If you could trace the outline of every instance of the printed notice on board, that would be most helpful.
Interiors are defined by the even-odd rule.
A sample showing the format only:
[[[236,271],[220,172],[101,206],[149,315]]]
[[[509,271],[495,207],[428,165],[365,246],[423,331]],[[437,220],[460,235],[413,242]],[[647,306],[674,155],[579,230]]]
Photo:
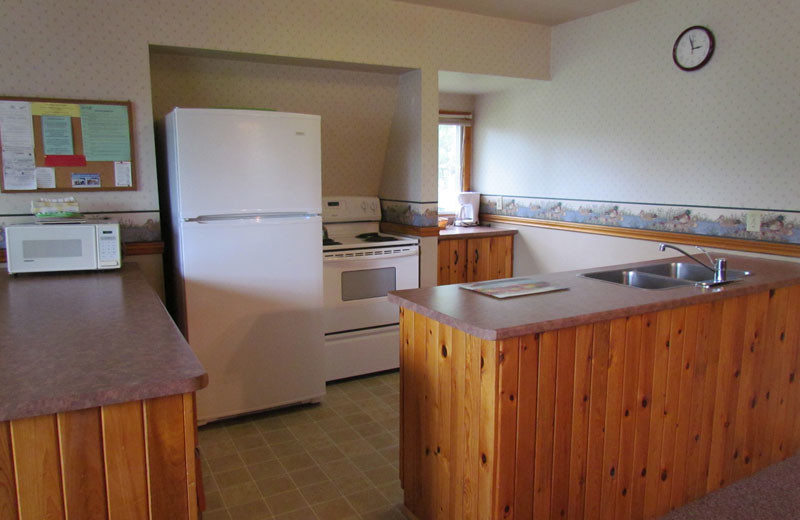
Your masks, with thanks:
[[[3,184],[5,190],[36,190],[33,128],[30,103],[23,101],[0,101],[0,138],[2,142]]]
[[[97,188],[101,186],[101,178],[99,173],[71,173],[72,188]]]
[[[117,187],[128,187],[132,186],[132,177],[131,162],[127,161],[118,161],[114,163],[115,185]]]
[[[32,102],[31,107],[32,115],[45,116],[43,115],[57,116],[80,117],[80,107],[76,104],[49,102]]]
[[[56,188],[55,172],[54,168],[50,167],[36,167],[34,171],[36,182],[37,188],[46,189],[52,189]]]
[[[3,178],[4,190],[35,190],[37,186],[35,172],[35,161],[32,149],[28,151],[17,149],[9,149],[3,148],[2,152],[3,166]]]
[[[72,133],[71,118],[67,116],[41,116],[42,134],[45,155],[73,155],[73,140]]]
[[[83,140],[84,155],[88,161],[131,161],[129,124],[127,106],[119,105],[86,104],[80,106],[82,136]]]
[[[33,127],[30,102],[21,101],[0,101],[0,135],[3,149],[14,149],[18,151],[34,151]]]

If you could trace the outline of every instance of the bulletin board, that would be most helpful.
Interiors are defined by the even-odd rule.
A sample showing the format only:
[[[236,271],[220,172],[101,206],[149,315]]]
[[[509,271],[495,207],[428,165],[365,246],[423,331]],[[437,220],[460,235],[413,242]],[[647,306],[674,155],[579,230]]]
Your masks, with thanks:
[[[0,143],[2,150],[0,157],[0,190],[4,193],[122,191],[136,190],[136,171],[133,135],[132,105],[130,101],[35,98],[0,96]],[[29,178],[32,173],[35,183]]]

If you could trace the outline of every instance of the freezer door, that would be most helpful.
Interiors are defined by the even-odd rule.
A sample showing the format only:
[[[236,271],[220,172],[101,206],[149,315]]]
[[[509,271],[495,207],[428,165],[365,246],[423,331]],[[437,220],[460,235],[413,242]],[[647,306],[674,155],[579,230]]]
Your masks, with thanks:
[[[321,220],[317,218],[254,219],[182,224],[183,277],[185,286],[187,339],[209,375],[209,386],[197,393],[198,421],[203,422],[238,414],[317,399],[325,394],[322,316],[322,295]]]
[[[307,212],[317,214],[321,213],[321,167],[320,116],[245,110],[176,109],[167,118],[168,133],[174,132],[174,138],[170,135],[167,140],[175,149],[174,171],[170,172],[170,185],[177,190],[180,215],[184,218],[218,214],[269,212]]]

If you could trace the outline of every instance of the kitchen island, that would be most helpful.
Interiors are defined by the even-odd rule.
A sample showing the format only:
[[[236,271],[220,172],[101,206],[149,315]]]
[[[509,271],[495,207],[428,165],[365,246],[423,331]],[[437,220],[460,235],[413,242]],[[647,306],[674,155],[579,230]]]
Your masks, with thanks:
[[[578,272],[554,273],[534,278],[569,290],[500,300],[452,285],[395,292],[388,298],[401,307],[401,415],[400,474],[406,508],[419,518],[653,518],[800,451],[800,386],[796,378],[800,348],[800,264],[736,256],[728,259],[729,268],[753,271],[746,279],[713,289],[688,286],[659,290],[645,290],[577,276]],[[627,266],[684,261],[676,258]]]
[[[195,455],[196,433],[193,393],[207,384],[205,371],[136,266],[126,264],[118,271],[51,274],[0,275],[0,518],[39,519],[63,518],[154,519],[194,519],[198,517]]]

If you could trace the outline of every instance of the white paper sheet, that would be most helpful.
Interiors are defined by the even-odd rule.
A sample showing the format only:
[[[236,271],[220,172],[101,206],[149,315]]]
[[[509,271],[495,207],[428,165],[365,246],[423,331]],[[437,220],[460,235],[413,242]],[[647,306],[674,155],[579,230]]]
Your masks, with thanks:
[[[50,167],[36,167],[34,171],[36,179],[37,188],[43,188],[43,189],[56,187],[55,176],[55,172],[54,168]]]
[[[132,186],[132,179],[131,162],[127,161],[116,161],[114,164],[115,182],[115,186],[120,187],[128,187]]]
[[[18,149],[22,150],[27,149],[33,150],[34,146],[33,131],[33,124],[30,103],[21,101],[0,101],[0,137],[3,149]]]
[[[35,172],[35,161],[32,149],[29,151],[23,151],[3,148],[2,152],[4,183],[4,188],[6,191],[13,190],[35,190],[37,186]]]

